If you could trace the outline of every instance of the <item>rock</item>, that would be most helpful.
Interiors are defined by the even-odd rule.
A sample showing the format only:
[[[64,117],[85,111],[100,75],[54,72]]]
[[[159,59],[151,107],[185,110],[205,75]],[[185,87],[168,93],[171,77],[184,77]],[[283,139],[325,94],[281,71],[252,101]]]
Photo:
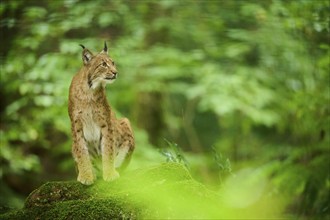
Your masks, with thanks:
[[[166,163],[158,166],[145,169],[139,169],[124,175],[116,181],[108,183],[109,182],[100,181],[91,186],[85,186],[75,181],[65,182],[50,182],[46,183],[31,193],[26,200],[25,207],[21,210],[10,211],[0,215],[0,219],[110,219],[130,219],[153,218],[207,218],[214,217],[218,210],[218,197],[215,192],[210,191],[204,186],[193,179],[186,168],[180,164],[176,163]]]

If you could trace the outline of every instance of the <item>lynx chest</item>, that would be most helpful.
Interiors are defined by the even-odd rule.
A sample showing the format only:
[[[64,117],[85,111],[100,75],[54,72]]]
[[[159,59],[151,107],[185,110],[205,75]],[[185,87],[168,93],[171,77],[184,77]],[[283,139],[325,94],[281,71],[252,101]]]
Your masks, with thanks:
[[[100,126],[96,123],[95,118],[95,113],[90,109],[85,109],[85,110],[82,116],[83,128],[83,134],[86,141],[88,145],[89,151],[98,154],[96,155],[100,155],[100,148],[101,134],[101,130]]]

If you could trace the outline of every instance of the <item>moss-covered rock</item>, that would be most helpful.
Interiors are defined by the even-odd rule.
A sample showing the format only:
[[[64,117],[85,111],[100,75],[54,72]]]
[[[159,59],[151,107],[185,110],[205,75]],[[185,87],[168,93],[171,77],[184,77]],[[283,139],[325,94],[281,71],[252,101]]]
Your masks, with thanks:
[[[91,186],[85,186],[75,181],[67,182],[49,182],[32,192],[26,200],[25,207],[21,210],[10,211],[0,215],[0,219],[105,219],[129,219],[152,218],[190,218],[195,217],[202,218],[213,217],[214,212],[217,208],[217,194],[208,190],[201,184],[195,181],[184,166],[176,163],[167,163],[161,165],[145,169],[140,169],[133,172],[127,173],[117,180],[111,183],[100,181]],[[208,211],[211,206],[212,208],[211,212]],[[211,205],[204,206],[206,203]]]
[[[86,194],[86,187],[78,182],[74,181],[75,182],[50,182],[46,183],[31,193],[26,200],[25,204],[25,208],[29,208],[39,206],[44,206],[51,205],[54,203],[72,200],[79,200],[83,199],[84,200],[89,198],[91,196],[88,194]]]

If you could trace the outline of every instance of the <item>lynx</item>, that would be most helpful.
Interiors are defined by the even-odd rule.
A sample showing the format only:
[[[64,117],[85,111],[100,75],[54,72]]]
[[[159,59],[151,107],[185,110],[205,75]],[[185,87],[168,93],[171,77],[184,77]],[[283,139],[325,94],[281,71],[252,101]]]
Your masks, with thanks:
[[[93,184],[96,179],[96,166],[95,161],[100,160],[102,165],[102,172],[104,181],[112,181],[120,176],[116,169],[126,167],[130,160],[134,147],[134,139],[129,120],[127,118],[117,119],[114,112],[107,101],[105,89],[106,84],[113,83],[118,75],[114,61],[108,55],[108,49],[105,41],[103,50],[99,54],[94,55],[82,45],[80,45],[83,49],[82,54],[83,66],[77,74],[73,78],[70,87],[69,93],[68,110],[71,122],[71,127],[73,140],[72,149],[72,153],[78,169],[78,175],[77,180],[83,184],[88,185]]]

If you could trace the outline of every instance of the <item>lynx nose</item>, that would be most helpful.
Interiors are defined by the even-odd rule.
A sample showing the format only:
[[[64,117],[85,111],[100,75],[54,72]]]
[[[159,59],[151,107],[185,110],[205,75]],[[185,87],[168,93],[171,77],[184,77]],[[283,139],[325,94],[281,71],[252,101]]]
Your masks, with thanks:
[[[116,72],[112,72],[112,73],[114,76],[114,78],[116,78],[118,73],[117,74],[117,70]]]

